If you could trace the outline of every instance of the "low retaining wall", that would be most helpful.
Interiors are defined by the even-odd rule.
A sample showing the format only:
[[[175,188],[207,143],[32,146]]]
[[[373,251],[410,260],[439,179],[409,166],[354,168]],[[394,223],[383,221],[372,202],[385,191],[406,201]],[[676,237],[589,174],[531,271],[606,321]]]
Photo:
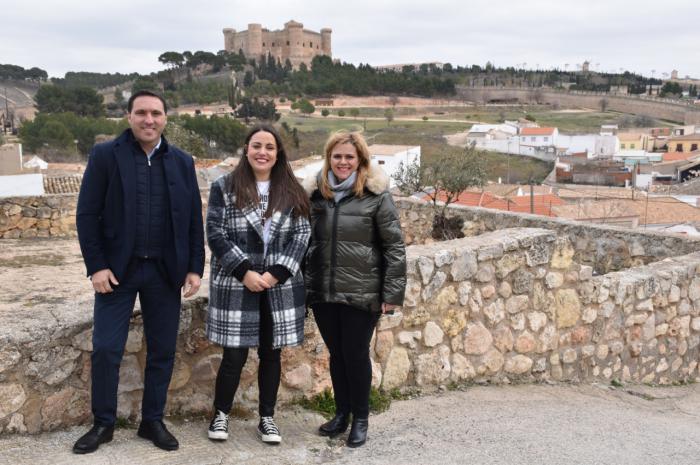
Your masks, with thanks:
[[[35,433],[91,421],[90,402],[90,355],[92,348],[92,318],[86,316],[79,321],[59,321],[54,326],[29,328],[24,331],[13,331],[14,339],[4,336],[0,341],[0,433]],[[209,343],[204,332],[207,298],[198,298],[184,303],[181,315],[176,358],[167,407],[167,414],[209,414],[212,406],[215,377],[221,358],[221,349]],[[322,341],[312,320],[307,320],[305,343],[301,347],[283,350],[283,373],[279,399],[286,401],[321,391],[330,385],[327,360]],[[146,353],[142,321],[138,308],[130,324],[129,335],[120,371],[120,381],[118,393],[118,417],[134,420],[140,417],[140,404],[143,392],[143,375]],[[248,362],[244,368],[236,400],[252,408],[257,399],[257,352],[251,349]],[[91,315],[91,308],[85,308],[81,315]],[[62,315],[58,308],[55,315]]]
[[[463,233],[467,236],[476,236],[484,233],[501,229],[523,227],[542,228],[555,232],[558,237],[566,238],[573,248],[574,260],[579,263],[592,266],[597,275],[650,263],[669,257],[688,254],[700,250],[700,240],[681,236],[641,230],[634,230],[620,227],[591,224],[527,214],[506,212],[497,210],[456,205],[450,205],[447,215],[464,218]],[[429,204],[415,199],[399,198],[396,203],[400,213],[402,226],[408,244],[419,244],[431,241],[430,234],[432,226],[433,210]]]
[[[75,218],[77,199],[76,194],[51,195],[26,197],[12,197],[0,199],[0,238],[8,239],[42,237],[72,237],[76,235]]]
[[[691,103],[656,97],[625,95],[579,91],[569,91],[544,88],[508,88],[486,87],[477,88],[458,86],[457,91],[458,95],[474,102],[485,103],[495,98],[510,100],[515,99],[523,103],[543,103],[556,104],[566,108],[577,107],[600,108],[600,100],[605,99],[609,110],[627,113],[645,115],[655,118],[660,118],[687,124],[700,124],[700,107]]]
[[[698,348],[700,341],[700,252],[629,270],[593,277],[591,267],[574,262],[573,248],[567,239],[546,230],[514,229],[440,243],[410,247],[406,301],[402,313],[380,324],[375,351],[380,361],[385,361],[383,387],[414,385],[422,387],[472,380],[497,382],[553,380],[579,382],[618,380],[662,384],[692,380],[697,376]]]
[[[592,267],[575,262],[575,249],[567,237],[542,229],[515,228],[452,241],[408,247],[408,277],[406,303],[400,312],[381,318],[371,344],[373,384],[387,389],[417,387],[427,391],[452,382],[496,382],[549,380],[584,381],[621,379],[628,382],[665,383],[695,379],[700,341],[700,252],[594,278]],[[0,335],[0,433],[38,432],[90,421],[89,395],[91,335],[91,308],[72,313],[68,321],[61,321],[64,314],[58,307],[51,311],[55,321]],[[206,298],[186,302],[182,311],[177,357],[167,408],[168,414],[197,414],[210,412],[221,349],[208,343],[204,333]],[[306,339],[301,347],[284,350],[280,401],[316,394],[330,385],[327,353],[312,318],[306,320]],[[120,376],[118,416],[135,419],[139,416],[145,356],[142,324],[138,312],[133,319]],[[236,400],[253,409],[257,400],[256,353],[251,350]]]

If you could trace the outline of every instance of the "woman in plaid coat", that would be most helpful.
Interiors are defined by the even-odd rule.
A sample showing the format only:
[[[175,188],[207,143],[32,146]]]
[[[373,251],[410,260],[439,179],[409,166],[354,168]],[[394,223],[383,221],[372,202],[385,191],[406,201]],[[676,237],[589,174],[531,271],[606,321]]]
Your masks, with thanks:
[[[214,406],[216,411],[209,427],[208,436],[215,441],[228,439],[228,417],[250,347],[258,347],[259,362],[258,375],[260,420],[257,431],[265,443],[280,443],[281,436],[273,420],[281,369],[280,358],[281,347],[299,345],[303,340],[305,309],[305,289],[300,267],[306,251],[310,235],[308,198],[294,176],[278,133],[271,126],[263,125],[252,129],[246,138],[243,157],[233,172],[218,179],[211,185],[206,224],[208,244],[211,250],[210,297],[206,328],[208,338],[223,347],[223,356],[216,380]]]

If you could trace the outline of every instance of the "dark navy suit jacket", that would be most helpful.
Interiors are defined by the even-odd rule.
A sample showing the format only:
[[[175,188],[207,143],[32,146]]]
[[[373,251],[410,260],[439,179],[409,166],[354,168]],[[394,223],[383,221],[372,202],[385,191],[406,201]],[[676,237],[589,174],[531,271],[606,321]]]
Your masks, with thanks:
[[[136,201],[136,169],[133,154],[133,136],[129,128],[114,140],[96,145],[89,156],[79,195],[76,218],[78,237],[88,276],[100,270],[110,268],[118,280],[121,281],[132,258],[135,243]],[[164,234],[168,241],[164,244],[162,262],[172,286],[181,287],[188,272],[193,272],[202,276],[205,258],[201,199],[192,157],[170,144],[166,144],[168,149],[163,153],[163,163],[169,202],[171,223],[166,227],[172,227],[171,234]]]

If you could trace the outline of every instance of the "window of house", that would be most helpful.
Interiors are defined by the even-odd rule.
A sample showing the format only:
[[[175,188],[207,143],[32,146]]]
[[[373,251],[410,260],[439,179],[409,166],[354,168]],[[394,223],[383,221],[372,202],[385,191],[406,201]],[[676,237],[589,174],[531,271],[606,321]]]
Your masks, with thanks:
[[[546,142],[548,142],[548,137],[543,137],[543,141]]]
[[[385,163],[385,161],[383,160],[379,160],[377,161],[379,165],[384,165]]]
[[[313,46],[312,42],[309,42],[309,47],[312,48],[313,48]]]
[[[683,145],[680,143],[679,142],[676,146],[676,151],[679,152],[683,152]]]
[[[630,149],[635,149],[636,145],[633,143],[631,144],[630,145]]]
[[[536,141],[536,137],[532,136],[534,137],[531,137],[531,141],[534,142]]]
[[[692,144],[691,145],[691,151],[695,151],[698,150],[698,144],[696,143]]]
[[[626,147],[626,146],[623,142],[621,145],[621,149],[625,149]]]
[[[286,44],[288,47],[290,45],[290,41],[287,41]]]

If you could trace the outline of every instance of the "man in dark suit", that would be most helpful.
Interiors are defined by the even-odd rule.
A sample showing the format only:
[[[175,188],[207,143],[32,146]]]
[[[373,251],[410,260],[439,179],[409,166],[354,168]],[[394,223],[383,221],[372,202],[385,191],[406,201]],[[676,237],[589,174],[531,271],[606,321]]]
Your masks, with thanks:
[[[174,362],[181,301],[180,288],[186,298],[193,295],[199,290],[205,259],[201,200],[192,157],[167,142],[162,134],[167,121],[167,107],[163,97],[148,91],[140,91],[133,94],[127,104],[129,128],[113,141],[96,145],[90,154],[80,191],[77,209],[77,232],[84,261],[95,292],[92,364],[92,410],[95,425],[74,444],[73,451],[81,454],[95,451],[100,444],[111,441],[116,419],[119,370],[136,296],[140,299],[147,350],[141,420],[137,435],[152,441],[157,447],[167,450],[177,450],[179,441],[166,429],[162,419]]]

